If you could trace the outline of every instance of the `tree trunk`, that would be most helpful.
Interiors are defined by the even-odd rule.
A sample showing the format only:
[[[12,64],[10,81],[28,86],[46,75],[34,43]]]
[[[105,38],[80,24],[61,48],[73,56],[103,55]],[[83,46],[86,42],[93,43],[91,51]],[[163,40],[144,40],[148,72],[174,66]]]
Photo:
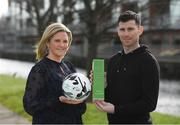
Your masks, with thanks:
[[[97,50],[98,46],[97,40],[93,38],[90,39],[93,41],[89,41],[88,48],[88,52],[86,65],[87,77],[89,77],[90,70],[92,69],[92,62],[95,57],[96,59],[97,54]],[[92,93],[91,93],[87,100],[87,102],[92,102]]]
[[[86,66],[87,75],[89,75],[89,73],[92,68],[92,61],[95,57],[96,59],[97,53],[98,44],[96,40],[96,42],[92,41],[94,42],[89,42],[88,47],[88,52]]]

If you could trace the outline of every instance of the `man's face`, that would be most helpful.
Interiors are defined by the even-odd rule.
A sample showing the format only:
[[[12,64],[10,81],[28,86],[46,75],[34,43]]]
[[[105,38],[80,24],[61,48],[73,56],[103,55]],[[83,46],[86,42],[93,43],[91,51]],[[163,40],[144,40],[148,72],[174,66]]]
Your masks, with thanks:
[[[123,46],[128,47],[130,47],[135,45],[139,43],[139,36],[141,35],[143,31],[143,27],[136,24],[135,21],[136,20],[130,20],[126,22],[119,22],[118,29],[118,35],[121,41]]]

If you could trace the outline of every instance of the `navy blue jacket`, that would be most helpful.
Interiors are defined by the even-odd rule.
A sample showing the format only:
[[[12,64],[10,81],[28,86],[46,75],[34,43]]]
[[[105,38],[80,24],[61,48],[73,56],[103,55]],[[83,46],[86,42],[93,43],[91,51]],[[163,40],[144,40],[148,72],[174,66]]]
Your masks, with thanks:
[[[157,61],[155,58],[147,48],[146,46],[142,46],[131,52],[127,54],[126,55],[123,51],[118,53],[111,58],[110,59],[108,64],[107,75],[107,86],[105,90],[105,98],[107,102],[110,102],[115,105],[115,113],[113,114],[108,114],[108,119],[110,124],[113,123],[126,123],[131,124],[129,123],[137,124],[141,123],[142,124],[151,123],[150,116],[150,112],[152,112],[156,107],[158,98],[159,86],[159,66]]]
[[[24,108],[27,113],[31,115],[33,119],[32,123],[35,124],[44,124],[42,123],[49,124],[59,124],[64,123],[75,124],[82,123],[82,119],[81,117],[84,112],[85,112],[86,108],[86,107],[85,103],[83,103],[75,105],[66,104],[59,101],[59,96],[63,95],[62,86],[62,84],[64,77],[71,73],[76,72],[72,64],[66,61],[61,61],[61,63],[51,60],[45,57],[45,58],[33,66],[29,74],[27,81],[24,95],[23,100]]]

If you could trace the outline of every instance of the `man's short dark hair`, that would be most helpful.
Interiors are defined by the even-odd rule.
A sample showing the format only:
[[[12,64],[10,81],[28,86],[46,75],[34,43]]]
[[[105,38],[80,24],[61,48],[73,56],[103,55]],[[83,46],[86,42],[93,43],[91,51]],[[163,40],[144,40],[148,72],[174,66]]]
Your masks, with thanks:
[[[135,20],[135,21],[137,25],[141,25],[141,19],[140,15],[132,11],[128,10],[129,11],[126,11],[121,14],[120,15],[118,19],[118,25],[120,21],[121,22],[126,22],[131,20]]]

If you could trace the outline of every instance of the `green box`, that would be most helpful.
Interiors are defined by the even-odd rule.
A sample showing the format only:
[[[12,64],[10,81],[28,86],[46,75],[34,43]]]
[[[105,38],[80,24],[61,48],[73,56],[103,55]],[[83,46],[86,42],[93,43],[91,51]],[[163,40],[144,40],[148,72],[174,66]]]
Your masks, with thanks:
[[[93,96],[93,100],[104,100],[104,81],[105,83],[104,76],[104,60],[102,59],[93,59],[92,70],[93,68],[93,94],[92,92]]]

